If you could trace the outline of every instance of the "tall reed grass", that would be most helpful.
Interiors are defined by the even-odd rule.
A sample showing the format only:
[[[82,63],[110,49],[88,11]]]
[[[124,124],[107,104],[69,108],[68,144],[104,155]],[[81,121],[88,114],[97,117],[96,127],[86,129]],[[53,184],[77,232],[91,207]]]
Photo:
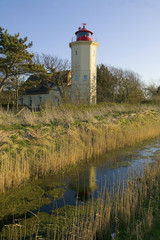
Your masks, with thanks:
[[[71,208],[67,206],[63,209],[58,209],[53,212],[54,214],[47,221],[47,216],[43,216],[43,221],[42,218],[41,213],[39,213],[33,217],[31,222],[27,222],[27,220],[21,221],[18,224],[6,225],[3,229],[1,236],[2,240],[8,237],[11,240],[36,239],[75,240],[81,240],[79,239],[88,240],[110,240],[114,239],[119,240],[138,240],[145,239],[145,235],[151,228],[154,223],[155,219],[160,213],[160,158],[157,156],[154,163],[146,165],[141,178],[140,178],[135,171],[132,181],[129,175],[128,178],[127,183],[122,185],[118,184],[117,190],[114,189],[110,192],[105,189],[101,192],[100,197],[96,200],[93,199],[84,205]],[[43,233],[44,223],[46,225]]]
[[[101,153],[118,148],[122,148],[125,146],[129,146],[146,139],[155,137],[160,134],[160,114],[157,108],[150,106],[118,105],[107,105],[84,106],[73,106],[69,105],[57,107],[49,106],[39,113],[33,113],[27,110],[23,111],[17,115],[10,113],[0,113],[0,189],[2,191],[13,186],[17,186],[32,177],[36,177],[48,173],[55,173],[60,170],[64,170],[66,167],[74,165],[81,161],[83,161]]]
[[[87,216],[83,219],[76,216],[77,221],[74,220],[74,223],[69,230],[69,235],[67,232],[68,236],[61,239],[97,239],[101,240],[110,239],[115,239],[119,240],[126,239],[138,240],[143,239],[145,233],[149,231],[155,219],[160,212],[159,206],[160,202],[159,198],[160,196],[160,177],[159,173],[160,169],[160,162],[156,162],[155,165],[148,166],[141,179],[135,175],[134,181],[128,179],[126,188],[123,187],[121,190],[120,186],[117,191],[112,193],[105,193],[103,197],[98,199],[95,209],[94,204],[91,205]]]

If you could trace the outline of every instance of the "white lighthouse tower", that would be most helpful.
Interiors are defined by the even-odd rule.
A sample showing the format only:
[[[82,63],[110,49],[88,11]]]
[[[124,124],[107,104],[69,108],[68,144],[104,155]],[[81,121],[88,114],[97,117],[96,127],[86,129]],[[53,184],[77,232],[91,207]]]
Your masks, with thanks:
[[[76,37],[75,41],[72,41],[69,45],[71,48],[71,59],[72,81],[72,91],[74,88],[74,100],[79,101],[83,103],[95,104],[96,102],[96,90],[97,68],[97,48],[99,45],[97,42],[93,41],[91,36],[94,33],[87,29],[86,28],[86,24],[82,24],[83,28],[80,27],[77,32],[75,32]]]

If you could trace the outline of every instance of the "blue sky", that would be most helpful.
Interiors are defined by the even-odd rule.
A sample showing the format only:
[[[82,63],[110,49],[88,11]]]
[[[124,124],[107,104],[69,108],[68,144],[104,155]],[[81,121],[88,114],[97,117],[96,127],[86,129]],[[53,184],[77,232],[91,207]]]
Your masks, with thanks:
[[[21,37],[27,36],[29,41],[33,41],[32,51],[40,53],[48,53],[63,59],[66,58],[70,60],[71,54],[69,43],[77,30],[81,23],[87,23],[87,28],[94,32],[94,37],[99,42],[97,64],[102,63],[111,66],[120,67],[124,69],[129,69],[139,73],[143,81],[148,84],[153,83],[160,86],[160,0],[82,0],[80,1],[72,0],[0,0],[0,24],[3,28],[8,29],[8,32],[12,34],[19,32]]]

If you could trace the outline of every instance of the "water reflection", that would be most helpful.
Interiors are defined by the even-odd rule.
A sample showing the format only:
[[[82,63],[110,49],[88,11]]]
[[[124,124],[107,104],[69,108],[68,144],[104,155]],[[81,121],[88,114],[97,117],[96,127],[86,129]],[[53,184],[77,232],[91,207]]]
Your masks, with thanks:
[[[63,197],[55,201],[52,197],[50,197],[51,203],[40,208],[40,211],[49,213],[56,208],[60,208],[66,205],[71,205],[75,206],[83,203],[88,200],[92,198],[99,198],[104,191],[116,191],[118,187],[123,185],[125,187],[128,176],[131,180],[135,175],[141,176],[147,164],[153,162],[155,158],[155,154],[159,152],[159,139],[153,140],[143,145],[132,147],[125,149],[102,155],[100,157],[93,159],[89,162],[82,165],[71,171],[69,175],[64,176],[64,180],[66,183],[66,189],[64,193]],[[54,178],[51,178],[51,181],[54,182]]]
[[[82,170],[84,171],[77,171],[73,176],[72,174],[71,179],[69,184],[69,188],[75,191],[76,193],[75,195],[76,199],[80,200],[81,201],[85,201],[91,198],[92,197],[92,193],[97,189],[96,178],[96,167],[92,166],[91,167],[84,169]]]

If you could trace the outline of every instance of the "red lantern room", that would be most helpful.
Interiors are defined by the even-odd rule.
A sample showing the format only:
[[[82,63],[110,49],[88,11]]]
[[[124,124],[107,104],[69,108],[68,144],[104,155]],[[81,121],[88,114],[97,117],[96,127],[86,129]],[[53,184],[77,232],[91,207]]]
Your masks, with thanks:
[[[78,31],[76,32],[75,33],[77,37],[76,41],[92,41],[91,36],[92,34],[93,36],[93,32],[89,31],[91,30],[86,29],[86,23],[81,24],[83,25],[83,28],[79,27]]]

